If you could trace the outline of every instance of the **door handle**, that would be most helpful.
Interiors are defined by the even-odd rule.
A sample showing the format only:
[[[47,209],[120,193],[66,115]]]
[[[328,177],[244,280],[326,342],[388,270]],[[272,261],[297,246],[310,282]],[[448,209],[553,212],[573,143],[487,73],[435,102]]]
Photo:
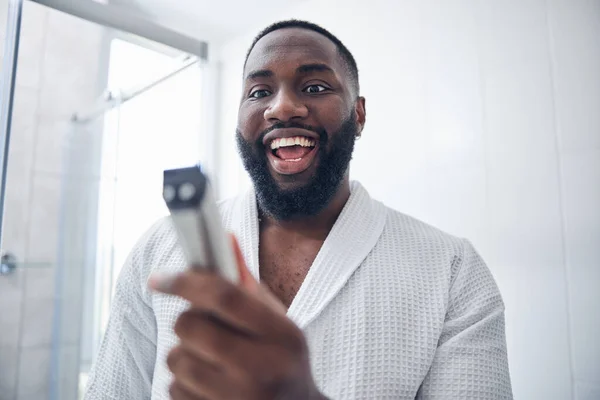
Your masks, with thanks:
[[[0,257],[0,276],[5,276],[9,275],[13,273],[17,267],[17,260],[15,256],[10,253],[7,252]]]

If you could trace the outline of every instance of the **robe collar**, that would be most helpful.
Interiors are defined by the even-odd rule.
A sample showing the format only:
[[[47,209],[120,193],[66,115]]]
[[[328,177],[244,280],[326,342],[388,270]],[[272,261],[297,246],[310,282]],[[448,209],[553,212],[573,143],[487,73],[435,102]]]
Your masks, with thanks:
[[[304,328],[321,313],[343,287],[354,272],[361,264],[377,243],[385,225],[388,209],[381,203],[372,199],[360,183],[353,181],[351,185],[351,195],[323,244],[287,312],[288,317],[296,323],[300,328]],[[250,189],[235,205],[233,227],[249,269],[255,278],[259,279],[259,226],[257,201],[254,189]]]

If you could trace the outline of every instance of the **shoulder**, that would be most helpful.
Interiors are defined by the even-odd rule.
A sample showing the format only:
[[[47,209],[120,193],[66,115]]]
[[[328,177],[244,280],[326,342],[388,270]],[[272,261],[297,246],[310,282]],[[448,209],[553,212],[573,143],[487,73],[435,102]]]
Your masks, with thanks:
[[[138,270],[139,274],[146,277],[156,269],[163,269],[170,266],[169,262],[172,258],[173,253],[177,246],[177,239],[175,230],[170,218],[166,216],[155,221],[137,241],[130,253],[127,263],[131,267]]]
[[[405,214],[391,208],[387,207],[387,222],[381,239],[388,244],[388,250],[394,253],[403,267],[408,267],[422,272],[435,279],[441,279],[449,285],[456,283],[457,279],[466,279],[471,281],[476,277],[494,283],[489,269],[484,261],[468,239],[453,235],[411,216]]]
[[[411,248],[420,249],[428,249],[432,251],[441,251],[460,252],[465,240],[442,230],[421,220],[386,206],[387,212],[387,219],[384,234],[394,238],[395,242],[404,243]]]
[[[164,252],[168,252],[173,244],[176,243],[176,236],[174,227],[169,217],[165,216],[155,221],[139,240],[135,248],[137,252],[133,254],[146,259],[160,257]]]
[[[385,251],[392,253],[400,265],[427,274],[433,274],[437,277],[445,277],[449,282],[453,280],[465,258],[477,254],[468,239],[453,235],[419,219],[386,206],[387,210],[387,218],[385,227],[380,239],[381,244],[384,244]]]
[[[218,208],[222,219],[222,223],[225,228],[230,231],[235,231],[243,219],[245,213],[250,212],[249,206],[251,206],[252,192],[245,192],[236,196],[224,199],[217,202],[217,208]]]
[[[217,206],[221,214],[224,219],[230,215],[233,212],[240,201],[240,196],[234,196],[236,197],[232,197],[221,200],[217,202]]]

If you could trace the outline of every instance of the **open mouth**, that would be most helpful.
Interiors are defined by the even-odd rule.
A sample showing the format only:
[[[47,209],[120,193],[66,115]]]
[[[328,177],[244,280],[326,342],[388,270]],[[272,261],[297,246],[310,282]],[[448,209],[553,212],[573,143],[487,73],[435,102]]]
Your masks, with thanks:
[[[272,141],[270,147],[273,155],[283,160],[291,162],[298,162],[315,148],[316,142],[315,140],[300,136],[285,138],[277,138]]]
[[[311,164],[314,158],[319,143],[314,139],[303,136],[294,136],[286,138],[274,138],[269,145],[270,149],[267,153],[273,167],[278,173],[289,175],[299,173],[307,169]]]

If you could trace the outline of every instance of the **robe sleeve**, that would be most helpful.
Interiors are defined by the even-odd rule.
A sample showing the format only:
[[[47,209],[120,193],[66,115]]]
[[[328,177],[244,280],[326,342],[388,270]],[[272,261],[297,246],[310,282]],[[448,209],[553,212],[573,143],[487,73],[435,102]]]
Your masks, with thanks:
[[[497,286],[491,273],[479,255],[468,241],[463,240],[462,251],[455,261],[453,271],[445,322],[431,367],[418,392],[417,399],[425,400],[444,399],[475,399],[479,400],[512,399],[512,391],[508,365],[505,332],[504,304]]]
[[[153,244],[152,235],[159,224],[157,224],[142,237],[129,256],[120,273],[113,299],[108,324],[96,359],[91,369],[85,393],[84,400],[113,400],[136,399],[144,400],[151,398],[152,382],[156,357],[156,344],[157,330],[155,317],[152,307],[151,295],[146,284],[151,264],[147,256]]]

